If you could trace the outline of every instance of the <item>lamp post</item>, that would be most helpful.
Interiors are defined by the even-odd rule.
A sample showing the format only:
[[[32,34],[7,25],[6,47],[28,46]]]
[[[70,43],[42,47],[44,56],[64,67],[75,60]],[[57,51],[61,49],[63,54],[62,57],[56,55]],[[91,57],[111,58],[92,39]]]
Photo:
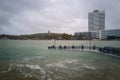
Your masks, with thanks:
[[[91,35],[92,35],[90,31],[89,32],[89,45],[91,51]]]
[[[54,34],[54,44],[56,48],[56,43],[55,32]]]

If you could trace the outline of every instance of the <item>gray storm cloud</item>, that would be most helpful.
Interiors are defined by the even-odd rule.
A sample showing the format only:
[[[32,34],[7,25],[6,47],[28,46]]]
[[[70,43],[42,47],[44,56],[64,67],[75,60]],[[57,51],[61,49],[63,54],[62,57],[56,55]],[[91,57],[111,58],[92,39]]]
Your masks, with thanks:
[[[24,34],[37,33],[46,32],[49,30],[53,32],[68,33],[73,34],[74,32],[83,31],[87,31],[88,29],[88,12],[90,12],[94,10],[95,9],[105,10],[106,14],[106,29],[120,29],[120,23],[119,25],[120,18],[119,13],[120,15],[120,9],[119,11],[120,5],[120,0],[0,0],[0,34]]]

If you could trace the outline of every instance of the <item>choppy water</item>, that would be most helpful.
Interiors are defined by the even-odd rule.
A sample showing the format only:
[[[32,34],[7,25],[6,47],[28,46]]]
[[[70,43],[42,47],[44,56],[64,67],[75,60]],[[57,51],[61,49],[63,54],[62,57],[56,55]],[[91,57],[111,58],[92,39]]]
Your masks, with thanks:
[[[120,59],[118,58],[113,57],[105,55],[101,53],[96,52],[80,51],[74,51],[56,50],[49,50],[46,48],[50,45],[53,45],[53,41],[37,41],[29,40],[25,41],[15,40],[1,40],[0,43],[0,80],[120,80]],[[92,44],[98,46],[107,46],[120,47],[120,42],[118,41],[93,41]],[[57,45],[79,45],[83,44],[85,45],[89,45],[89,42],[87,41],[57,41]]]

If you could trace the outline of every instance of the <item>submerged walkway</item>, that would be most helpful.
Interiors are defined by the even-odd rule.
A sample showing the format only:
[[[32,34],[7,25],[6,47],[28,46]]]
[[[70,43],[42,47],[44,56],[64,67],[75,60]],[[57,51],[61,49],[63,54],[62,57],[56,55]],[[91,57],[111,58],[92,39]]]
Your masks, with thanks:
[[[103,47],[98,47],[94,45],[94,46],[91,47],[89,46],[80,45],[82,46],[77,46],[71,45],[73,46],[69,46],[63,45],[65,46],[60,45],[57,47],[54,45],[51,46],[49,46],[48,49],[53,49],[66,50],[81,50],[92,51],[96,51],[108,54],[112,54],[115,55],[120,56],[120,48],[110,47],[107,46]]]

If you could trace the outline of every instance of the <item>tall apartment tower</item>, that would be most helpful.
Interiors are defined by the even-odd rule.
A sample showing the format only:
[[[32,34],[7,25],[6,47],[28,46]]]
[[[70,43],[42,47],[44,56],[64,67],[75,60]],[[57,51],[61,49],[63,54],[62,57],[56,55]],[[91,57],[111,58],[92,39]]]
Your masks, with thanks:
[[[99,32],[100,30],[104,30],[105,28],[105,12],[104,11],[94,10],[93,12],[89,12],[88,17],[88,30],[91,32],[96,32],[96,38],[100,37],[99,36]]]

